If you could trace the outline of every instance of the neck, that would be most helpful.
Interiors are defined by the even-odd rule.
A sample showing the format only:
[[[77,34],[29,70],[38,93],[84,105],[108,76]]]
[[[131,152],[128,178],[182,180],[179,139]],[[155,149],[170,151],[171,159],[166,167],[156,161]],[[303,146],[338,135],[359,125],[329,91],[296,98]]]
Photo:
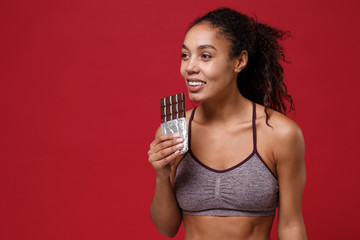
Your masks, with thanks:
[[[252,106],[251,101],[242,96],[237,88],[231,93],[227,94],[222,98],[211,101],[203,102],[199,107],[203,117],[201,120],[208,123],[212,123],[216,124],[220,123],[223,124],[236,123],[246,121],[250,119],[251,114],[248,113],[252,111]]]

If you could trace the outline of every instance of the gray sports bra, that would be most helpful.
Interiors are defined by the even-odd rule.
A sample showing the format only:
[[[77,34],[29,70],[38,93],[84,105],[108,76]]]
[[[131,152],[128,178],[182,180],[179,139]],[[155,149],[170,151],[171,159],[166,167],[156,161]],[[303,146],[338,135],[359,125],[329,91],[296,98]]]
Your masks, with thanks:
[[[272,173],[257,151],[256,144],[256,127],[255,123],[256,115],[256,106],[253,102],[253,114],[252,118],[253,138],[253,152],[245,159],[238,164],[230,168],[223,170],[216,170],[207,166],[197,159],[191,150],[191,123],[193,119],[196,108],[192,112],[189,122],[189,150],[178,165],[176,172],[174,188],[176,198],[183,214],[191,215],[210,216],[270,216],[274,215],[278,204],[278,182],[276,178]]]

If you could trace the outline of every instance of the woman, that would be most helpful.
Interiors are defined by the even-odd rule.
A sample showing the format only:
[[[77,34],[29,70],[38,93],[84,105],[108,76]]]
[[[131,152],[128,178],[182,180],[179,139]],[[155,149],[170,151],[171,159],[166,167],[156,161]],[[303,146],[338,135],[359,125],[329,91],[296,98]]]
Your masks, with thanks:
[[[156,132],[155,139],[150,145],[149,160],[156,173],[155,193],[150,209],[151,218],[162,235],[170,237],[175,236],[183,220],[186,239],[231,239],[269,239],[276,207],[279,208],[277,233],[280,239],[306,239],[306,232],[302,216],[301,203],[302,193],[305,183],[304,148],[304,140],[300,129],[296,123],[281,113],[286,112],[285,100],[290,101],[290,109],[293,109],[293,102],[283,82],[283,69],[278,61],[284,60],[283,49],[277,42],[286,38],[287,33],[270,27],[231,9],[223,8],[211,12],[195,21],[187,31],[182,49],[181,73],[185,80],[191,102],[202,102],[199,106],[187,112],[189,143],[189,151],[184,155],[179,154],[183,140],[176,134],[160,135],[160,129]]]

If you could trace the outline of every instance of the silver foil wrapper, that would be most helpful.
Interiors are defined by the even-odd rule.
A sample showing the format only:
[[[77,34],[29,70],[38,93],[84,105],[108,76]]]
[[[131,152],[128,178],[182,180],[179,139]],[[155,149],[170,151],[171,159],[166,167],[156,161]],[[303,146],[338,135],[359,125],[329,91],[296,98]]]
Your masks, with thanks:
[[[184,139],[183,145],[184,145],[182,149],[180,150],[180,154],[186,153],[188,150],[188,139],[187,132],[186,119],[184,116],[183,118],[179,118],[162,123],[161,124],[161,134],[176,133],[177,133],[181,136],[180,137]]]

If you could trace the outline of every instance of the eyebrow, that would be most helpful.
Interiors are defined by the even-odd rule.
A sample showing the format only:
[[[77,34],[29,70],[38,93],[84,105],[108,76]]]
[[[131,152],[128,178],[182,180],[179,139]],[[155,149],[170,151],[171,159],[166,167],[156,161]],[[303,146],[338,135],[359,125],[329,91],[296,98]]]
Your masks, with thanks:
[[[198,46],[198,49],[205,49],[209,48],[212,49],[217,50],[215,47],[209,44],[206,44]],[[183,44],[182,48],[187,49],[185,50],[189,50],[187,46],[184,44]]]

